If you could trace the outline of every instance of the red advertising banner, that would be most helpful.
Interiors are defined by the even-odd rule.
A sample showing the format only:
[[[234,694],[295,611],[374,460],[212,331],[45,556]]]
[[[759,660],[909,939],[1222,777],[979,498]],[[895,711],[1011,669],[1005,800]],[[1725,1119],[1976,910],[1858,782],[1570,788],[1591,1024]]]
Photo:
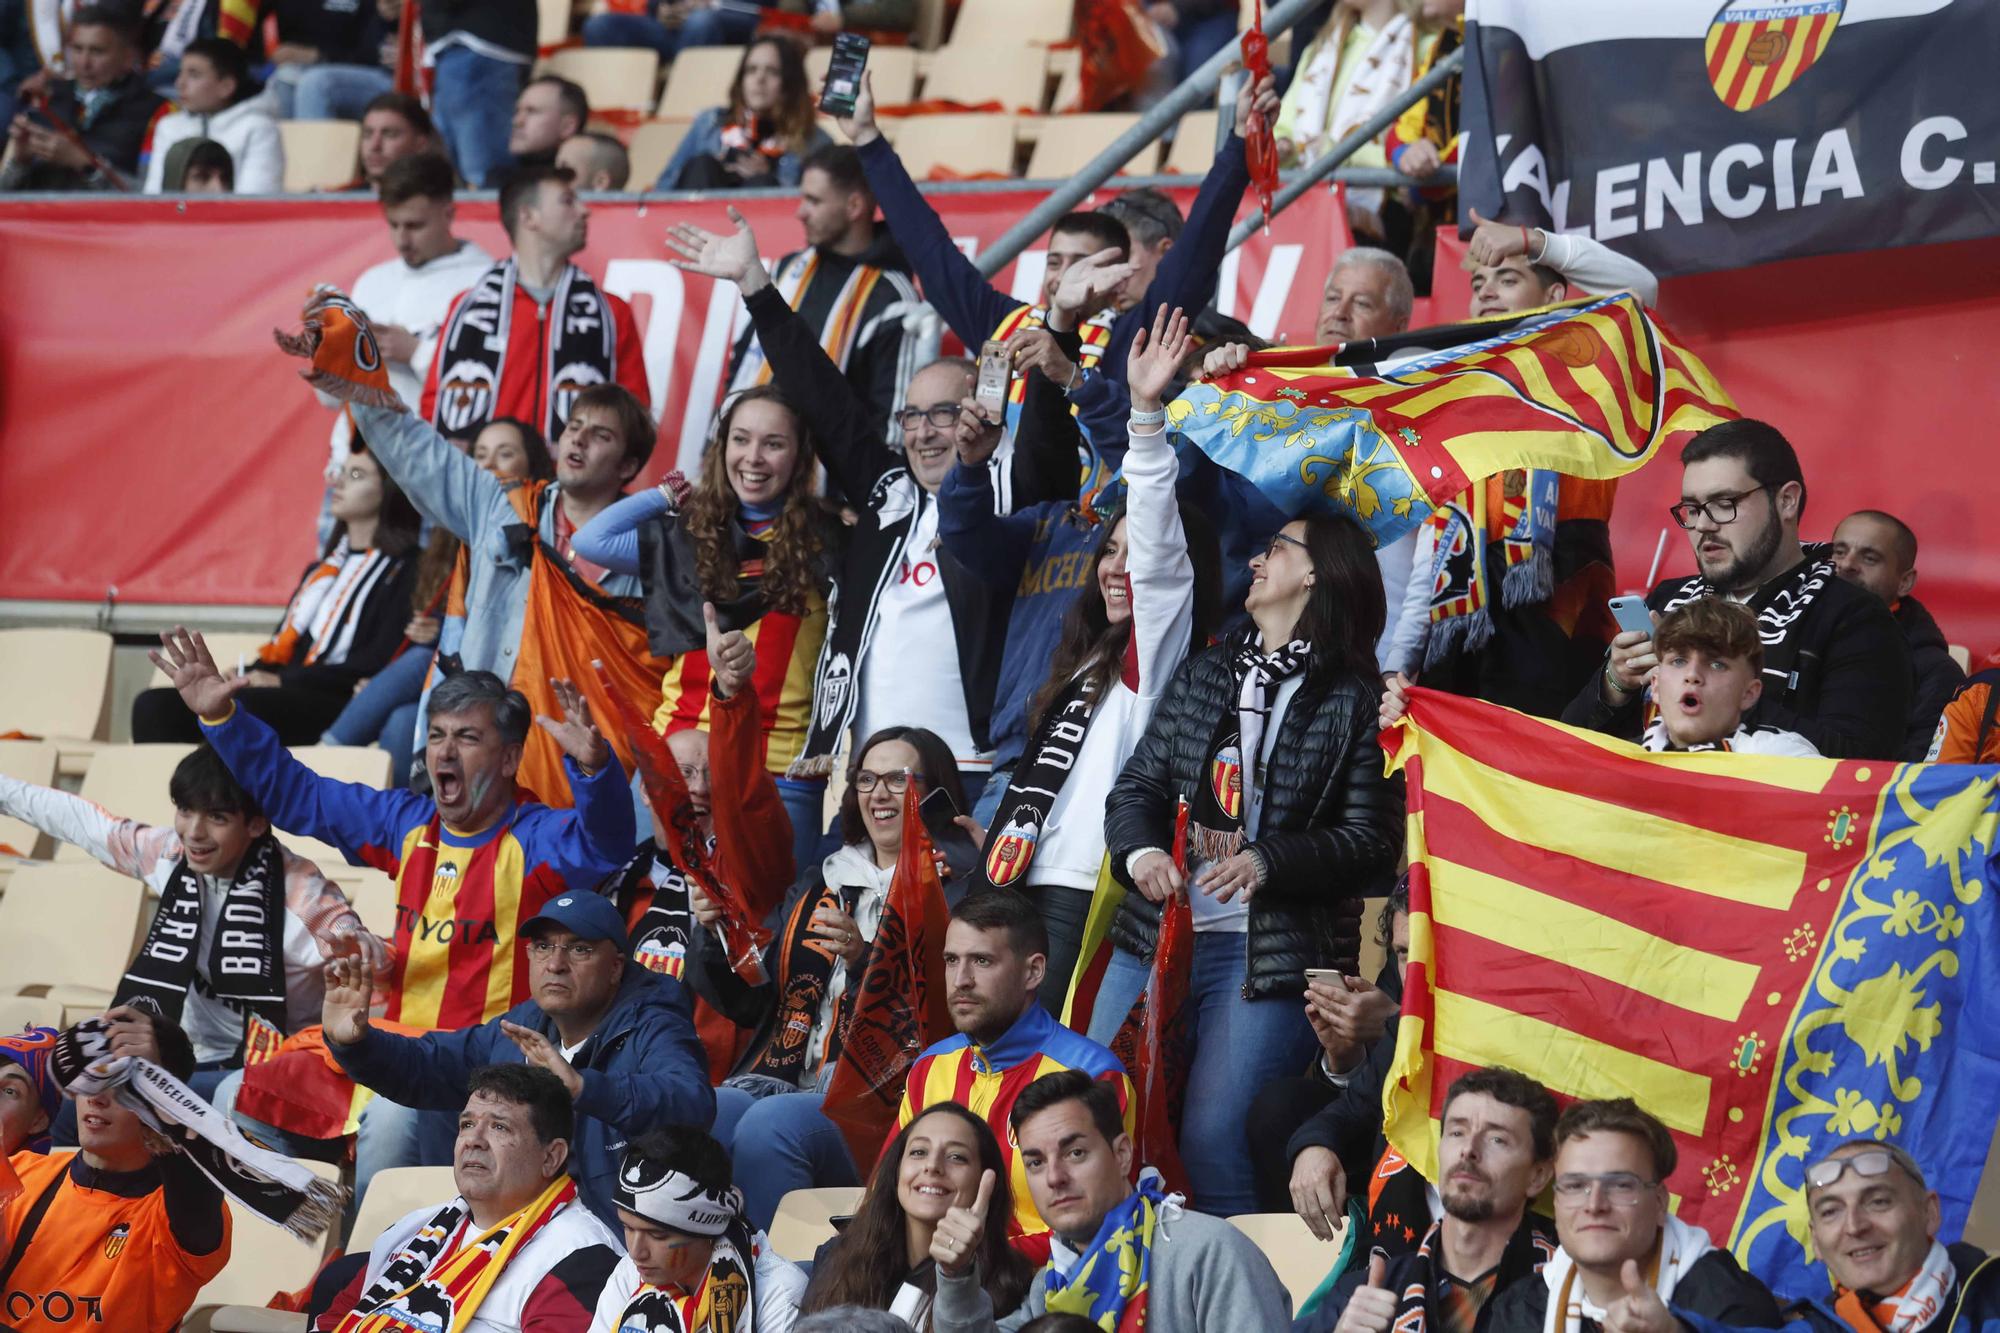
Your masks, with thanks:
[[[280,604],[310,556],[330,419],[269,340],[271,328],[292,326],[305,293],[318,281],[342,285],[393,254],[375,206],[367,200],[104,200],[0,202],[0,598],[152,603]],[[1668,281],[1659,308],[1682,341],[1702,355],[1746,412],[1775,421],[1799,447],[1811,486],[1805,536],[1824,539],[1845,512],[1881,507],[1909,521],[1923,542],[1917,593],[1976,658],[2000,645],[2000,534],[1988,512],[1997,479],[1990,434],[2000,410],[2000,241],[1984,240],[1802,260]],[[734,290],[669,266],[661,238],[671,219],[726,226],[722,202],[594,204],[586,267],[635,305],[663,438],[644,479],[697,458],[742,308]],[[1323,275],[1347,238],[1330,195],[1310,194],[1226,263],[1218,305],[1264,335],[1309,341]],[[1679,466],[1664,458],[1622,483],[1615,529],[1620,583],[1643,583],[1678,493]],[[1037,201],[1032,191],[939,192],[932,196],[961,245],[974,254]],[[1467,307],[1457,241],[1441,243],[1435,295],[1418,306],[1415,323],[1456,319]],[[741,200],[770,258],[801,243],[790,201]],[[461,203],[460,234],[504,253],[492,202]],[[1036,248],[1001,272],[1000,284],[1020,294],[1036,290],[1044,255]],[[1661,575],[1690,572],[1692,557],[1680,532],[1669,532]]]

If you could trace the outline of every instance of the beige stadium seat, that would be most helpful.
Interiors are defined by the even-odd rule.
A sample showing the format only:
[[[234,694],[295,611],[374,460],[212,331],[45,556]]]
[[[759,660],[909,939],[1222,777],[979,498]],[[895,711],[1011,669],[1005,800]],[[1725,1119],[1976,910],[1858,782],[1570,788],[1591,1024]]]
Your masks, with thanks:
[[[964,0],[947,40],[949,44],[966,44],[974,48],[1003,49],[1023,43],[1050,45],[1066,41],[1072,36],[1074,0]]]
[[[971,175],[987,172],[1012,175],[1015,150],[1015,118],[1003,114],[941,114],[907,117],[896,140],[897,151],[911,177],[922,182],[934,167],[947,167],[960,174]]]
[[[340,120],[284,120],[279,125],[285,157],[283,184],[285,192],[296,193],[337,189],[356,179],[360,129],[359,122]]]
[[[342,890],[369,931],[385,938],[393,937],[395,921],[396,887],[394,881],[383,872],[370,868],[337,864],[330,867],[322,864],[321,868]]]
[[[63,1007],[61,1002],[49,996],[0,996],[0,1034],[14,1034],[36,1026],[62,1027]]]
[[[1024,175],[1032,180],[1059,180],[1076,174],[1141,118],[1137,113],[1092,113],[1044,118]],[[1160,149],[1157,142],[1143,146],[1118,174],[1145,175],[1153,173]]]
[[[95,630],[37,629],[0,630],[0,733],[20,732],[31,737],[107,739],[113,640],[109,635]]]
[[[1218,113],[1213,110],[1187,112],[1179,121],[1176,136],[1166,155],[1164,171],[1199,177],[1206,174],[1215,158]]]
[[[537,39],[538,47],[545,50],[563,45],[570,37],[574,6],[572,0],[538,0],[538,28]]]
[[[654,114],[661,118],[692,119],[710,108],[726,105],[743,53],[740,47],[693,47],[679,52],[669,69],[666,85]]]
[[[226,674],[242,669],[252,669],[256,664],[258,651],[272,639],[270,635],[254,631],[223,631],[214,633],[204,632],[202,637],[219,669]],[[155,665],[147,687],[169,687],[172,681],[163,670]]]
[[[375,1174],[361,1200],[345,1249],[350,1253],[366,1249],[395,1222],[420,1207],[439,1208],[457,1195],[452,1168],[448,1166],[420,1166],[383,1169]]]
[[[226,1201],[231,1213],[231,1255],[225,1269],[199,1291],[183,1329],[241,1327],[241,1323],[217,1324],[203,1314],[225,1306],[261,1307],[275,1294],[293,1292],[309,1284],[326,1256],[324,1244],[304,1242],[232,1201]],[[302,1161],[317,1177],[338,1183],[339,1169],[325,1162]],[[279,1327],[303,1327],[296,1323]]]
[[[836,1234],[831,1218],[852,1215],[864,1192],[859,1187],[835,1187],[790,1191],[781,1199],[769,1231],[769,1239],[774,1252],[794,1262],[810,1262],[818,1246]]]
[[[44,995],[66,1006],[104,1006],[131,959],[138,935],[144,897],[141,883],[95,863],[65,864],[50,862],[22,866],[15,871],[0,902],[0,993]]]
[[[1341,1250],[1341,1235],[1337,1233],[1332,1242],[1322,1242],[1313,1235],[1303,1220],[1293,1212],[1237,1215],[1227,1220],[1257,1246],[1270,1262],[1290,1295],[1292,1307],[1296,1310],[1326,1278]]]
[[[240,1305],[231,1305],[205,1309],[196,1308],[181,1324],[181,1333],[308,1333],[308,1323],[306,1313]]]
[[[168,790],[173,769],[196,747],[183,743],[104,745],[97,749],[77,793],[118,817],[138,820],[145,824],[171,827],[175,813]],[[95,861],[88,851],[65,842],[57,847],[53,859],[59,863]]]
[[[2000,1248],[2000,1125],[1996,1127],[1980,1181],[1963,1229],[1962,1238],[1966,1243],[1976,1245],[1990,1252]]]
[[[866,67],[877,106],[893,106],[914,101],[917,76],[917,51],[910,47],[878,47],[870,49]],[[815,47],[806,53],[806,65],[810,84],[816,95],[824,80],[830,64],[832,51],[830,47]]]
[[[651,190],[689,130],[689,121],[673,121],[655,119],[641,122],[628,146],[630,173],[627,192],[639,193]]]
[[[53,743],[38,741],[0,741],[0,775],[41,786],[50,786],[55,782],[59,750]],[[0,847],[8,847],[25,857],[46,857],[50,850],[50,839],[28,824],[12,818],[0,817]]]
[[[646,115],[653,105],[658,78],[659,54],[648,48],[596,47],[571,47],[556,51],[547,63],[547,72],[572,80],[583,88],[593,114],[616,110]]]
[[[1950,644],[1947,649],[1949,657],[1958,665],[1961,670],[1969,674],[1971,670],[1971,660],[1970,649],[1964,644]]]
[[[1019,42],[997,47],[970,47],[954,42],[933,54],[921,97],[927,101],[947,101],[974,106],[996,101],[1004,111],[1038,112],[1044,107],[1047,78],[1047,58],[1044,49]]]

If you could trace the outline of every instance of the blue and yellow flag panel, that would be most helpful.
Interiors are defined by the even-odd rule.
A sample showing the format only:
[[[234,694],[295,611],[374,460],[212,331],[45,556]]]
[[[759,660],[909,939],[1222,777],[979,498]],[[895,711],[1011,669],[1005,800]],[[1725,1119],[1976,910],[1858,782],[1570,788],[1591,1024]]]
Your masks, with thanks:
[[[1404,1019],[1384,1103],[1389,1141],[1425,1173],[1436,1171],[1436,1121],[1448,1083],[1470,1068],[1504,1063],[1538,1078],[1564,1099],[1631,1096],[1670,1127],[1681,1161],[1668,1183],[1680,1216],[1731,1247],[1743,1263],[1788,1297],[1826,1291],[1809,1250],[1802,1179],[1805,1165],[1834,1144],[1858,1135],[1898,1141],[1922,1162],[1944,1201],[1948,1239],[1964,1224],[2000,1107],[2000,913],[1990,864],[2000,823],[2000,769],[1707,753],[1668,755],[1470,700],[1418,690],[1406,721],[1383,736],[1392,766],[1407,776],[1412,918]]]
[[[1616,479],[1714,423],[1737,416],[1734,404],[1697,357],[1676,344],[1633,295],[1626,293],[1340,347],[1280,348],[1254,354],[1242,370],[1191,386],[1168,407],[1171,427],[1218,464],[1250,480],[1276,507],[1293,516],[1330,509],[1355,516],[1382,544],[1397,539],[1476,481],[1510,470],[1535,469],[1600,480]]]

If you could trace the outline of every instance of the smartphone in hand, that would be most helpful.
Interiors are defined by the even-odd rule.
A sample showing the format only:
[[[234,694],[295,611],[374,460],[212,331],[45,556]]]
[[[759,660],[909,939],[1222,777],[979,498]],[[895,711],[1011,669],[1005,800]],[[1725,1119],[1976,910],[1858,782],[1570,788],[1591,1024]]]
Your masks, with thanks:
[[[1608,606],[1621,632],[1640,632],[1650,636],[1653,630],[1653,621],[1644,598],[1636,595],[1617,596],[1609,600]]]
[[[974,398],[978,405],[989,413],[992,419],[997,421],[1003,415],[1012,372],[1012,366],[1007,343],[990,339],[982,345],[979,357]]]
[[[821,112],[839,118],[852,117],[871,43],[870,39],[860,34],[844,31],[835,35],[831,58],[819,106]]]
[[[960,879],[971,874],[979,862],[980,848],[974,844],[969,833],[954,821],[961,814],[949,792],[938,786],[925,795],[919,803],[918,812],[934,845],[944,856],[950,878]]]

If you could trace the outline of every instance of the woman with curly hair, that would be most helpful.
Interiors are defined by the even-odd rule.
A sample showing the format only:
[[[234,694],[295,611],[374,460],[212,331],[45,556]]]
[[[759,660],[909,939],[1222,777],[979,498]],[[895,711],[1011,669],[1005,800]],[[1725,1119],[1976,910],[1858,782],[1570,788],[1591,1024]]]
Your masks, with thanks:
[[[616,572],[642,576],[651,650],[674,659],[663,680],[663,696],[653,724],[665,734],[708,726],[710,699],[703,602],[714,604],[722,631],[743,630],[757,652],[752,685],[759,702],[767,759],[792,821],[797,865],[810,865],[819,840],[825,780],[783,777],[804,748],[810,716],[812,672],[826,632],[829,530],[816,499],[817,453],[802,416],[776,387],[760,386],[737,395],[726,404],[692,490],[678,476],[616,502],[577,532],[572,542],[576,554]]]
[[[1007,1242],[1013,1210],[1007,1167],[994,1133],[983,1117],[954,1102],[939,1102],[915,1118],[887,1145],[850,1223],[815,1253],[811,1281],[799,1308],[802,1314],[845,1306],[887,1310],[907,1320],[920,1333],[928,1333],[936,1276],[931,1244],[938,1224],[953,1206],[972,1208],[984,1176],[992,1178],[977,1272],[995,1310],[1004,1314],[1018,1308],[1027,1296],[1035,1267]]]
[[[783,34],[765,34],[746,46],[725,107],[713,107],[699,114],[654,186],[659,190],[705,190],[797,186],[806,157],[830,140],[818,124],[802,52],[797,43]]]

